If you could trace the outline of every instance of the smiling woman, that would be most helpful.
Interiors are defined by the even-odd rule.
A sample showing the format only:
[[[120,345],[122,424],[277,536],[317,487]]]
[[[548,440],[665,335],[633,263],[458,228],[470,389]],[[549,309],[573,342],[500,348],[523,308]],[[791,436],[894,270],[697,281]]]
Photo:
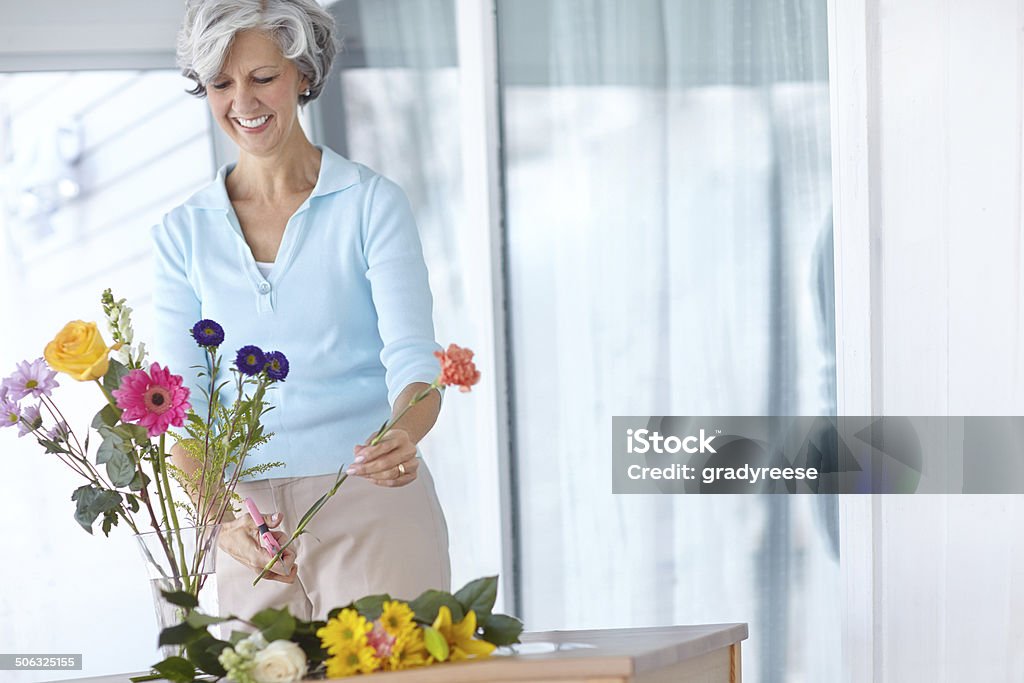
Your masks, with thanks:
[[[292,531],[304,511],[333,485],[340,466],[358,455],[360,463],[339,496],[326,506],[267,578],[254,587],[251,581],[271,557],[257,543],[251,516],[228,517],[219,538],[218,585],[221,611],[249,615],[264,607],[287,607],[301,619],[325,619],[327,609],[370,593],[412,598],[427,588],[450,590],[447,524],[417,444],[433,426],[440,408],[440,393],[433,393],[401,416],[385,440],[371,447],[366,436],[390,413],[393,417],[437,376],[431,293],[416,224],[404,192],[391,180],[308,139],[299,122],[298,107],[320,95],[335,52],[333,18],[314,0],[199,0],[188,4],[178,43],[178,63],[195,85],[191,94],[207,98],[212,117],[238,147],[238,162],[222,166],[214,181],[168,213],[155,229],[155,359],[179,370],[207,362],[201,350],[180,342],[180,331],[204,318],[223,324],[225,349],[237,348],[240,339],[253,340],[260,349],[280,349],[291,361],[288,377],[268,397],[267,429],[276,436],[247,459],[247,465],[283,462],[270,479],[240,481],[236,492],[253,499],[281,542]],[[197,464],[178,446],[172,460],[190,472]],[[202,389],[192,380],[192,395],[202,396]],[[222,398],[233,401],[229,386]]]

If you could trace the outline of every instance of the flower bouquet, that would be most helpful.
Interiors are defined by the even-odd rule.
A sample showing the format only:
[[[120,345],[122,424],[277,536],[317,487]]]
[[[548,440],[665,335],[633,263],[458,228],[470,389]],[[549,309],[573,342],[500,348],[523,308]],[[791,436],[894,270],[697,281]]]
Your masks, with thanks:
[[[261,418],[270,408],[265,400],[267,389],[287,376],[288,362],[282,353],[265,353],[250,345],[239,350],[232,370],[237,399],[230,404],[221,400],[221,361],[218,351],[225,331],[215,322],[202,319],[190,330],[193,341],[206,350],[208,363],[197,375],[206,380],[202,398],[208,409],[204,418],[192,410],[190,391],[179,375],[155,362],[145,368],[145,344],[134,345],[131,312],[124,299],[115,300],[108,288],[100,299],[114,343],[108,347],[95,323],[70,321],[46,347],[42,358],[18,363],[15,372],[0,383],[0,427],[17,426],[19,437],[32,435],[47,454],[53,455],[86,481],[72,493],[75,521],[91,534],[98,521],[104,536],[122,521],[140,539],[140,548],[160,589],[179,591],[196,598],[212,568],[218,522],[237,498],[233,489],[239,478],[261,473],[281,463],[244,467],[248,451],[272,438],[261,426]],[[82,438],[70,424],[53,397],[59,371],[81,382],[95,382],[103,402]],[[169,462],[166,435],[170,427],[184,427],[185,435],[171,435],[192,458],[195,468],[180,468]],[[174,479],[190,495],[184,500],[176,500],[170,480]],[[158,602],[158,617],[167,622]]]
[[[334,678],[384,671],[393,671],[487,657],[499,646],[517,643],[524,626],[517,618],[492,612],[497,593],[497,575],[473,580],[454,594],[429,589],[413,600],[403,601],[385,594],[368,596],[329,611],[327,621],[305,621],[294,617],[287,609],[266,609],[246,620],[235,616],[210,616],[197,611],[195,599],[187,593],[168,593],[167,598],[188,610],[181,624],[161,631],[160,643],[185,646],[186,655],[167,658],[153,666],[154,674],[136,677],[132,681],[164,679],[179,683],[198,681],[205,675],[228,678],[238,683],[293,683],[308,676]],[[238,621],[253,631],[233,631],[226,642],[210,634],[208,626]]]

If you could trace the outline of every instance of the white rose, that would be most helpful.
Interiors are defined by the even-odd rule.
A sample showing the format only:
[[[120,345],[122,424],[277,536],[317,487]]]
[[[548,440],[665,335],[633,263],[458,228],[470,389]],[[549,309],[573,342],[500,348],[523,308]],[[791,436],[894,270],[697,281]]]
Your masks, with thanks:
[[[254,665],[251,671],[252,679],[257,683],[293,683],[300,680],[305,676],[307,669],[307,663],[305,653],[296,643],[284,640],[275,640],[256,654],[253,661]]]

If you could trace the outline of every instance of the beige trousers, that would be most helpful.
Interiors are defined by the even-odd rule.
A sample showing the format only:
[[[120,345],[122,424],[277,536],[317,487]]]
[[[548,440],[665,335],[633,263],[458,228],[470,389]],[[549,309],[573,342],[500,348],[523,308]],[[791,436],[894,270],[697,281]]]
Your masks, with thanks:
[[[381,487],[360,476],[349,476],[291,547],[296,549],[297,580],[291,584],[263,579],[255,586],[251,585],[256,573],[225,553],[218,551],[216,577],[219,613],[247,618],[264,608],[288,606],[292,615],[305,620],[326,619],[327,611],[367,595],[387,593],[394,598],[411,600],[428,588],[451,591],[448,529],[428,467],[421,457],[416,480],[402,487]],[[304,512],[334,484],[335,474],[321,476],[269,479],[238,483],[236,491],[243,499],[251,496],[265,516],[275,512],[284,513],[279,529],[290,535]]]

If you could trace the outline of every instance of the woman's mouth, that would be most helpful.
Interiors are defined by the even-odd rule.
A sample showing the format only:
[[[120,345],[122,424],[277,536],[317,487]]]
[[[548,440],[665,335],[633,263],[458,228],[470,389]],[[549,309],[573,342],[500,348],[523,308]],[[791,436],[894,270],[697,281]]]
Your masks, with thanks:
[[[265,115],[251,119],[234,118],[236,125],[243,131],[250,134],[259,133],[266,129],[273,115]]]

